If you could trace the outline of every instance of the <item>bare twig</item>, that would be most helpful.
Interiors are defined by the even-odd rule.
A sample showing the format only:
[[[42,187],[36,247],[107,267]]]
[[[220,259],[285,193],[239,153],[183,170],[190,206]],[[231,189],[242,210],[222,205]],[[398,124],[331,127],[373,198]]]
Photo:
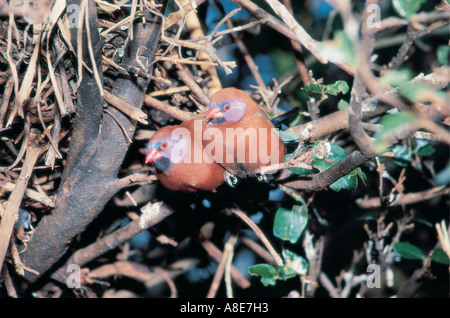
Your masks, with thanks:
[[[201,243],[202,247],[206,250],[211,257],[215,259],[219,264],[223,257],[223,253],[211,242],[207,240],[202,240]],[[235,283],[240,287],[244,289],[250,287],[250,283],[233,265],[230,270],[230,273]]]
[[[134,107],[113,94],[105,90],[104,93],[104,99],[113,106],[129,116],[131,118],[145,125],[148,125],[148,120],[147,122],[148,116],[141,109]]]
[[[179,120],[183,121],[188,119],[193,116],[193,114],[187,111],[185,111],[170,105],[168,103],[162,102],[148,95],[145,95],[144,102],[146,105],[153,108],[164,112]]]
[[[441,187],[436,187],[431,189],[419,192],[405,194],[397,196],[394,201],[390,203],[390,206],[396,206],[404,204],[413,204],[419,202],[426,201],[436,197],[449,194],[449,189],[444,186],[439,186]],[[358,199],[357,203],[360,208],[367,209],[376,208],[381,206],[380,198],[373,198],[369,199]]]
[[[226,267],[228,263],[229,259],[231,259],[231,254],[233,247],[236,243],[237,239],[236,235],[230,235],[229,239],[228,240],[225,244],[224,252],[223,253],[214,277],[207,295],[206,297],[209,298],[214,298],[216,294]],[[227,271],[230,273],[230,270]]]
[[[278,265],[282,266],[284,263],[280,255],[276,252],[274,248],[267,238],[258,226],[243,212],[237,209],[230,209],[230,211],[241,219],[251,228],[266,247],[274,259],[275,263]]]
[[[34,129],[30,130],[30,140],[27,146],[27,152],[22,170],[16,182],[16,185],[9,198],[0,225],[0,264],[3,264],[7,249],[9,245],[10,239],[14,225],[18,216],[18,213],[21,202],[27,188],[28,181],[32,174],[33,168],[39,157],[42,153],[43,147],[39,146],[40,136],[39,132]]]

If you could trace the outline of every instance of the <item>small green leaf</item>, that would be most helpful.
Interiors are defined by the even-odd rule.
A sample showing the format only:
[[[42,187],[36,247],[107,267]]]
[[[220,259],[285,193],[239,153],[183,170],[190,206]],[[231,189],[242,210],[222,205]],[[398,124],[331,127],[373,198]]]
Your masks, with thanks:
[[[410,148],[407,146],[400,144],[398,144],[391,147],[388,150],[394,154],[394,160],[393,160],[398,166],[405,167],[409,166],[413,160],[413,159],[410,152]]]
[[[399,242],[394,244],[393,249],[397,254],[403,258],[413,260],[421,260],[425,257],[424,256],[422,252],[419,248],[414,245],[407,243],[401,242]]]
[[[300,121],[302,115],[302,111],[301,113],[297,114],[295,118],[288,124],[289,127],[293,127],[297,125],[298,125],[298,124]]]
[[[284,143],[298,142],[299,141],[299,137],[298,134],[291,132],[279,131],[281,137]]]
[[[347,156],[347,154],[343,148],[333,143],[328,142],[323,145],[327,148],[327,159],[315,158],[313,161],[313,166],[317,168],[321,172],[323,172]],[[355,170],[350,173],[342,177],[330,185],[330,189],[337,192],[343,189],[354,191],[356,190],[358,184],[357,173]]]
[[[306,84],[304,88],[309,92],[322,95],[322,96],[327,94],[330,95],[336,96],[340,93],[345,94],[349,91],[349,87],[347,83],[345,81],[339,80],[332,84],[327,85],[321,84]]]
[[[293,168],[287,168],[287,170],[295,174],[300,175],[307,175],[312,174],[314,173],[313,169],[307,169],[295,167]],[[292,155],[292,153],[291,153],[284,155],[284,162],[285,162],[290,159],[290,158]]]
[[[278,279],[281,280],[281,279],[284,280],[297,276],[298,274],[294,269],[286,265],[281,265],[283,266],[277,266]]]
[[[431,228],[433,227],[432,223],[422,218],[417,218],[417,217],[412,219],[412,222],[419,223],[423,224]]]
[[[346,94],[349,90],[349,86],[348,85],[345,81],[341,80],[340,80],[338,81],[337,81],[333,84],[327,85],[327,88],[326,93],[335,96],[337,96],[338,93]]]
[[[347,154],[343,148],[335,144],[330,142],[327,142],[323,144],[323,145],[327,151],[326,161],[325,158],[318,158],[316,157],[313,161],[313,166],[317,168],[321,172],[323,172],[347,156]]]
[[[321,42],[319,45],[319,51],[320,55],[332,62],[337,63],[343,63],[347,64],[351,66],[356,66],[357,62],[355,51],[351,40],[344,31],[340,30],[334,31],[334,39]]]
[[[270,60],[274,62],[277,72],[278,76],[281,76],[289,72],[294,68],[296,68],[296,61],[294,56],[289,52],[285,50],[279,49],[275,49],[269,54],[271,58],[272,59]]]
[[[310,83],[312,84],[306,84],[304,88],[308,91],[312,93],[320,94],[321,95],[325,94],[325,85],[321,84],[314,84]]]
[[[421,139],[416,139],[416,146],[415,150],[420,157],[426,156],[430,156],[434,154],[436,150],[431,144],[430,141]]]
[[[339,110],[341,110],[345,109],[349,107],[349,103],[348,102],[344,100],[340,100],[337,107],[338,107]]]
[[[273,232],[274,236],[280,239],[288,241],[292,243],[296,243],[300,237],[308,222],[308,214],[306,204],[299,205],[295,204],[289,209],[284,207],[280,207],[277,211],[274,219]]]
[[[422,4],[426,2],[426,0],[392,0],[392,3],[394,11],[401,17],[409,19],[409,18],[420,10]]]
[[[416,118],[414,114],[407,112],[400,112],[386,115],[380,121],[382,128],[374,134],[375,141],[373,145],[374,150],[379,153],[385,152],[388,146],[386,140],[403,132],[407,129],[411,127]]]
[[[444,252],[442,248],[435,248],[430,252],[431,256],[430,259],[434,262],[441,264],[448,265],[450,265],[450,261],[448,255]]]
[[[275,285],[276,283],[276,279],[278,278],[278,274],[276,269],[272,266],[268,264],[255,264],[257,265],[250,266],[248,270],[251,276],[259,276],[261,277],[261,281],[264,286]]]
[[[442,65],[448,66],[450,65],[449,60],[450,50],[450,46],[448,45],[442,45],[438,47],[436,53],[438,62]]]
[[[421,83],[411,81],[403,85],[398,88],[398,92],[410,100],[414,102],[421,103],[428,103],[426,102],[435,103],[444,103],[444,104],[448,102],[446,94],[435,88],[429,85]]]
[[[357,175],[364,184],[365,185],[367,185],[367,178],[365,174],[361,169],[361,167],[360,169],[359,167],[355,169]]]
[[[380,78],[381,83],[385,85],[388,85],[393,87],[397,87],[403,85],[412,79],[412,72],[408,69],[402,69],[400,70],[390,70],[384,73]]]
[[[287,170],[295,174],[300,175],[309,175],[314,173],[315,172],[311,169],[307,169],[295,167],[293,168],[287,168]]]
[[[358,179],[357,179],[355,171],[352,172],[339,179],[333,183],[329,186],[331,190],[338,192],[343,189],[351,191],[355,191],[357,189],[358,183]]]
[[[283,249],[282,251],[282,255],[284,259],[286,264],[288,267],[296,272],[296,274],[302,275],[306,275],[308,272],[308,262],[301,256],[287,249]]]

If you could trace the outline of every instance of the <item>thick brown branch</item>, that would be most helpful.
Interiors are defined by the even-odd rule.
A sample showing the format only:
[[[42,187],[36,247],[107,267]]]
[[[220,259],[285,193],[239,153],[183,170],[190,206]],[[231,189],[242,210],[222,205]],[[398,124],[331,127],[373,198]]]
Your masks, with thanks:
[[[80,88],[86,85],[86,95],[83,94],[82,107],[77,107],[77,117],[86,117],[90,124],[80,122],[74,129],[80,129],[80,146],[74,147],[80,151],[74,150],[77,159],[66,167],[62,184],[58,190],[55,212],[44,216],[36,228],[33,237],[26,250],[22,255],[25,266],[36,270],[41,274],[49,270],[66,252],[73,237],[82,232],[103,209],[105,205],[116,192],[117,187],[108,187],[116,180],[122,163],[129,146],[128,136],[133,136],[137,122],[112,107],[108,111],[114,116],[105,116],[100,122],[98,112],[104,113],[97,84],[92,74],[84,74]],[[145,25],[141,19],[135,20],[134,39],[128,43],[123,63],[132,67],[140,67],[141,61],[149,61],[149,65],[145,71],[151,74],[153,61],[158,47],[161,27],[161,18],[146,11]],[[142,106],[145,92],[149,83],[150,79],[139,77],[135,79],[117,78],[111,93],[130,105],[138,108]],[[89,1],[90,30],[92,45],[96,45],[95,39],[98,35],[97,13],[94,1]],[[95,51],[97,61],[101,62],[102,45],[99,40],[99,50]],[[38,276],[28,271],[25,277],[31,281],[37,280]],[[93,106],[95,110],[86,109],[87,105]],[[165,10],[165,0],[160,10]],[[95,119],[92,123],[90,115]]]
[[[343,176],[349,173],[368,160],[371,157],[367,157],[360,152],[356,150],[325,171],[318,174],[301,177],[282,179],[284,175],[282,174],[278,182],[288,187],[300,190],[319,190],[327,188],[328,186],[336,181]]]
[[[365,131],[362,125],[362,103],[363,99],[366,95],[366,85],[378,81],[372,75],[370,67],[370,59],[374,46],[374,34],[368,30],[367,18],[369,13],[368,7],[374,5],[378,5],[378,0],[367,0],[365,6],[362,24],[362,38],[359,47],[359,55],[358,64],[353,84],[351,95],[349,113],[349,130],[354,142],[362,153],[367,156],[371,156],[374,154],[371,146],[372,144],[372,140]]]

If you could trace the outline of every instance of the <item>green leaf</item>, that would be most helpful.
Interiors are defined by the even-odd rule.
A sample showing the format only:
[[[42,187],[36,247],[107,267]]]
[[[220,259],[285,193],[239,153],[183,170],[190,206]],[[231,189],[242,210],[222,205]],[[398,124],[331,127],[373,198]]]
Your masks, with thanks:
[[[412,222],[419,223],[423,224],[431,228],[433,227],[432,223],[422,218],[417,218],[417,217],[412,219]]]
[[[295,118],[288,124],[289,127],[293,127],[297,125],[298,125],[298,124],[300,121],[301,117],[303,113],[298,113],[300,114],[297,114]]]
[[[339,179],[333,183],[329,186],[331,190],[338,192],[343,189],[351,191],[355,191],[357,188],[358,184],[358,180],[355,171],[352,172]]]
[[[337,81],[333,84],[327,85],[327,89],[326,93],[335,96],[337,96],[338,93],[346,94],[349,90],[349,86],[348,85],[345,81],[341,80],[340,80],[338,81]]]
[[[373,145],[374,150],[379,153],[385,152],[387,148],[388,144],[386,140],[401,133],[410,127],[416,118],[414,114],[407,112],[400,112],[386,115],[380,121],[382,128],[374,134],[375,141]]]
[[[347,36],[345,32],[341,30],[334,31],[334,39],[321,42],[318,48],[320,55],[332,62],[337,63],[344,63],[356,67],[357,61],[355,51],[351,39]]]
[[[399,242],[394,244],[393,249],[397,254],[403,258],[413,260],[421,260],[424,258],[424,254],[422,252],[417,246],[407,243],[401,242]]]
[[[435,150],[428,140],[416,139],[416,146],[413,152],[409,146],[398,144],[388,148],[388,151],[392,152],[394,156],[393,160],[395,164],[402,167],[406,167],[410,165],[413,161],[413,155],[417,153],[418,157],[429,156],[434,154]]]
[[[345,94],[349,91],[349,87],[347,83],[345,81],[339,80],[332,84],[327,85],[323,84],[306,84],[304,88],[308,91],[312,93],[323,95],[331,95],[336,96],[340,93]]]
[[[287,170],[295,174],[300,175],[309,175],[314,173],[315,172],[311,169],[307,169],[295,167],[293,168],[287,168]]]
[[[341,110],[345,109],[349,107],[349,103],[348,102],[344,100],[340,100],[337,107],[338,107],[339,110]]]
[[[412,72],[408,69],[402,69],[400,70],[390,70],[384,73],[380,78],[381,83],[384,85],[388,85],[393,87],[397,87],[403,85],[412,79]]]
[[[398,92],[410,100],[414,102],[421,103],[428,103],[426,102],[435,103],[442,103],[446,104],[448,102],[446,94],[445,94],[438,89],[426,84],[411,81],[403,85],[398,88]]]
[[[271,56],[271,60],[274,62],[276,70],[277,70],[278,76],[282,77],[285,74],[289,72],[293,69],[296,68],[296,61],[293,55],[289,52],[285,50],[277,49],[275,49],[272,53],[268,54]]]
[[[277,270],[272,266],[268,264],[255,264],[257,265],[250,266],[248,270],[251,276],[259,276],[261,277],[261,281],[264,286],[275,285],[277,280],[278,276]]]
[[[438,62],[442,65],[448,66],[450,65],[449,60],[450,50],[450,46],[448,45],[442,45],[438,47],[436,53]]]
[[[360,169],[359,167],[355,169],[355,171],[357,175],[364,184],[365,185],[367,185],[367,178],[365,174],[361,169],[361,167]]]
[[[284,280],[297,276],[298,274],[294,269],[286,265],[281,265],[283,266],[277,266],[278,279],[281,280],[281,279]]]
[[[426,156],[430,156],[434,154],[436,150],[431,144],[430,141],[416,138],[416,146],[415,150],[420,157]]]
[[[299,141],[299,137],[298,134],[291,132],[287,133],[289,132],[282,131],[280,130],[279,132],[282,139],[284,143],[298,142]]]
[[[394,11],[400,16],[404,18],[410,19],[413,14],[417,13],[420,9],[422,4],[426,2],[426,0],[392,0],[392,3]]]
[[[308,214],[306,204],[299,205],[295,204],[289,209],[284,207],[280,207],[277,211],[274,219],[273,232],[274,236],[280,239],[288,241],[292,243],[296,243],[300,237],[308,222]]]
[[[405,167],[409,166],[413,160],[413,159],[410,152],[410,148],[407,146],[401,144],[397,144],[389,148],[388,150],[394,154],[394,160],[393,160],[398,166]]]
[[[308,262],[301,256],[287,249],[283,249],[282,251],[282,255],[285,261],[287,267],[288,267],[292,270],[297,274],[302,275],[306,275],[308,272]]]
[[[448,255],[444,252],[442,248],[435,248],[430,252],[431,256],[430,259],[434,262],[445,265],[450,265],[450,261]]]
[[[313,161],[313,165],[321,172],[323,172],[347,156],[347,154],[343,148],[335,144],[330,142],[327,142],[322,145],[326,148],[327,154],[326,159],[324,158],[320,158],[316,157]]]
[[[321,84],[306,84],[304,88],[308,91],[312,93],[321,94],[321,95],[325,94],[325,85]]]
[[[293,168],[287,168],[287,170],[295,174],[300,175],[309,175],[314,173],[313,169],[307,169],[295,167]],[[291,153],[284,155],[284,162],[285,162],[290,159],[290,158],[292,155],[292,153]]]
[[[323,158],[315,158],[312,163],[320,172],[323,172],[347,156],[347,154],[343,148],[333,143],[328,142],[323,145],[327,148],[327,156],[326,160]],[[358,172],[354,170],[350,173],[342,177],[330,185],[330,189],[337,192],[343,189],[354,191],[356,190],[358,184],[358,180],[357,178]]]

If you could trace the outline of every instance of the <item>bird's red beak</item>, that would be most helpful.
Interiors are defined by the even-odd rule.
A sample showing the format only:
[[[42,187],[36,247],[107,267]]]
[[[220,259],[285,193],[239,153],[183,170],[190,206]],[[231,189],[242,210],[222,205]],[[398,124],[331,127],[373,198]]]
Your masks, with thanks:
[[[223,113],[222,112],[217,106],[212,106],[214,107],[211,107],[208,113],[207,117],[211,119],[216,118],[223,117]]]
[[[155,148],[150,148],[147,153],[145,160],[145,164],[150,163],[162,157],[162,153]]]

